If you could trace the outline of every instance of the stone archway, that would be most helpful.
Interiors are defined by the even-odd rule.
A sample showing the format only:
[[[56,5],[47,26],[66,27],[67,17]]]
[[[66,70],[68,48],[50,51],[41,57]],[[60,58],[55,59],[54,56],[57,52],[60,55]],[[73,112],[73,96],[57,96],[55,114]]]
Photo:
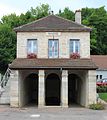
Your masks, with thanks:
[[[78,104],[76,103],[80,104],[81,90],[81,79],[78,75],[74,74],[69,74],[68,77],[68,104],[69,106],[73,104]]]
[[[22,93],[23,91],[22,96],[23,105],[30,104],[34,103],[32,104],[34,105],[38,105],[38,74],[32,73],[26,77],[23,84],[23,90]]]
[[[54,73],[52,73],[48,75],[45,81],[45,102],[48,107],[48,105],[51,106],[59,106],[61,101],[60,96],[61,98],[61,83],[60,79],[58,75]]]

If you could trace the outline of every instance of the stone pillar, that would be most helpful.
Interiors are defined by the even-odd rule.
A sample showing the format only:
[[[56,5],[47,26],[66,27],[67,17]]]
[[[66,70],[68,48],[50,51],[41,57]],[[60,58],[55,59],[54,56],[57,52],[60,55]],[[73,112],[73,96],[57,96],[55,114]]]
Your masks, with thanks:
[[[44,70],[39,70],[39,88],[38,101],[38,107],[44,107],[45,105],[45,75]]]
[[[10,80],[10,103],[11,107],[19,107],[19,88],[18,90],[19,86],[19,79],[18,81],[19,75],[18,77],[19,73],[18,75],[18,70],[13,70],[11,71]]]
[[[85,97],[87,97],[86,106],[90,105],[88,104],[96,103],[96,70],[90,70],[89,69],[88,74],[87,78],[88,77],[86,82],[87,82],[86,90],[87,92],[86,91],[87,96]]]
[[[62,81],[61,86],[62,84],[61,89],[61,106],[64,107],[68,107],[68,71],[66,70],[62,70]]]

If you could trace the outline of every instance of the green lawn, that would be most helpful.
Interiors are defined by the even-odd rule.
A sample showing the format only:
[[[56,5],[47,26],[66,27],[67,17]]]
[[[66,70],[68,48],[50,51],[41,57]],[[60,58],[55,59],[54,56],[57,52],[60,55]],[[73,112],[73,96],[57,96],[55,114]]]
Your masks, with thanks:
[[[103,100],[107,102],[107,93],[99,93],[99,97]]]

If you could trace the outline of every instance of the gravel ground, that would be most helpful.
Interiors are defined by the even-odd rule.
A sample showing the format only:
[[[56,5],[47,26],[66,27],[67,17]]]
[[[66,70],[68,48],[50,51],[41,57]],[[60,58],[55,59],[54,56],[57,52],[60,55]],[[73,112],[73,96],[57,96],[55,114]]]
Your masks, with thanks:
[[[1,105],[0,108],[0,120],[34,120],[32,119],[37,120],[107,120],[107,109],[105,110],[98,110],[100,111],[95,110],[91,110],[86,108],[80,107],[63,108],[53,107],[52,109],[51,107],[47,108],[48,107],[43,108],[39,108],[39,109],[35,107],[28,107],[20,109],[21,108],[11,108],[8,106]]]

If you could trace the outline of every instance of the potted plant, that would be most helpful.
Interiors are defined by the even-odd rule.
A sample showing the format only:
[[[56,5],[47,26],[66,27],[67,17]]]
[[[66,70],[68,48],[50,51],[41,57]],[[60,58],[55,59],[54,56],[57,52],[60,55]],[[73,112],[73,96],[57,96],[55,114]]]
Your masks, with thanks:
[[[37,58],[37,55],[34,53],[29,53],[27,56],[27,58],[34,59],[32,58]]]
[[[70,58],[75,59],[79,59],[80,58],[80,54],[76,52],[77,53],[74,53],[70,54]]]

